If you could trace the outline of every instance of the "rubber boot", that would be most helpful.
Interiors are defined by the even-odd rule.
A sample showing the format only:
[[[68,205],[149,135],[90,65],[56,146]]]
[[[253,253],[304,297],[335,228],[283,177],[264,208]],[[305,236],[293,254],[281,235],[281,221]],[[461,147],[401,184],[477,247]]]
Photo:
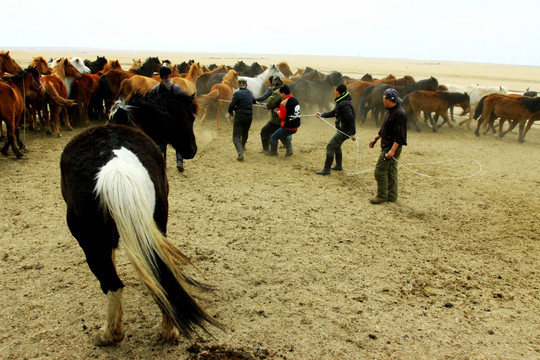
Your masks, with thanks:
[[[329,156],[327,155],[324,167],[323,169],[316,172],[317,175],[327,175],[331,174],[331,170],[330,168],[333,161],[333,156]]]
[[[284,142],[286,149],[286,156],[290,156],[293,155],[293,149],[291,140],[285,140]]]
[[[270,151],[266,153],[265,154],[265,155],[270,156],[278,156],[277,150],[277,146],[272,146],[271,144],[270,149]]]
[[[239,161],[243,161],[244,157],[244,149],[241,142],[239,138],[233,138],[233,142],[235,146],[236,150],[238,154],[237,160]]]
[[[337,171],[341,171],[343,170],[342,163],[342,154],[337,154],[336,152],[335,157],[335,159],[336,165],[331,168],[331,170]]]

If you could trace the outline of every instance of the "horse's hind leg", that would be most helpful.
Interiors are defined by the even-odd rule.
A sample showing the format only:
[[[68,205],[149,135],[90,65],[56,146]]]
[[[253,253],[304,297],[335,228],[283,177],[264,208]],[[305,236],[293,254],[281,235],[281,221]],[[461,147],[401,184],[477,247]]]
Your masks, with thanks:
[[[83,214],[80,216],[75,216],[72,208],[68,205],[67,222],[69,227],[73,235],[78,241],[86,256],[87,262],[92,272],[100,282],[101,288],[107,298],[107,313],[106,322],[104,326],[97,335],[93,343],[97,346],[104,346],[117,344],[123,340],[124,334],[122,327],[122,291],[124,286],[116,271],[114,251],[113,247],[118,241],[117,236],[111,228],[103,224],[102,219],[98,220],[101,214],[96,215],[93,217],[87,214]]]

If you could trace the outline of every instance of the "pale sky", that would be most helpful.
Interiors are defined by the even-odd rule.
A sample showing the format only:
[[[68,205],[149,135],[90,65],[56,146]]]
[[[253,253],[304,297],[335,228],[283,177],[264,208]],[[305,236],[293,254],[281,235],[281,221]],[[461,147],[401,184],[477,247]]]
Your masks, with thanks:
[[[447,1],[407,0],[379,0],[366,2],[357,0],[317,1],[309,0],[293,1],[187,1],[57,0],[46,2],[39,0],[8,1],[2,5],[0,27],[0,50],[25,47],[49,47],[188,52],[349,56],[376,58],[397,58],[436,61],[458,61],[540,66],[539,25],[540,1],[506,0],[451,0]]]

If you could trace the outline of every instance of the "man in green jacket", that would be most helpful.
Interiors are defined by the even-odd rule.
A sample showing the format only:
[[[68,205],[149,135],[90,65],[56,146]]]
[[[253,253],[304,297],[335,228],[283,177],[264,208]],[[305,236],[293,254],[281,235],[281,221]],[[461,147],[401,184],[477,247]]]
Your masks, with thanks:
[[[276,130],[280,128],[281,121],[277,113],[274,109],[279,109],[281,101],[282,101],[279,89],[283,84],[281,80],[278,76],[275,76],[272,81],[272,85],[273,89],[272,94],[268,98],[265,104],[266,108],[271,111],[271,119],[267,123],[261,130],[262,151],[266,154],[269,153],[269,149],[270,137]],[[286,156],[292,155],[292,146],[291,141],[292,140],[288,139],[283,142],[287,150]]]

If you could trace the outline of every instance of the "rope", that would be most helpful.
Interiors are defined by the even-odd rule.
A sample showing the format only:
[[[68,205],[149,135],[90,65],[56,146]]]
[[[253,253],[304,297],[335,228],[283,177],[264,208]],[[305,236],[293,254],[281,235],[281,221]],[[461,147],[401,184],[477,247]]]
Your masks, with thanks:
[[[390,160],[394,160],[399,164],[398,167],[403,167],[407,170],[415,174],[420,176],[433,178],[444,179],[462,179],[471,178],[478,175],[482,170],[482,165],[477,161],[473,159],[461,159],[449,160],[433,162],[420,163],[408,164],[402,164],[394,158],[389,159]],[[479,168],[477,172],[471,175],[458,177],[453,177],[434,176],[418,172],[408,168],[409,166],[428,165],[439,164],[452,162],[456,162],[458,161],[471,161],[477,164]],[[347,173],[347,176],[351,176],[368,172],[374,171],[374,168],[358,171],[359,165],[359,142],[357,138],[356,145],[357,149],[356,172],[351,173]],[[337,128],[322,117],[318,117],[323,121],[330,126],[339,132],[350,138],[350,136]],[[316,116],[315,114],[311,115],[302,115],[305,116]]]
[[[403,167],[407,170],[417,175],[425,177],[441,179],[465,179],[474,177],[481,173],[482,169],[482,165],[477,161],[473,159],[460,159],[448,160],[433,162],[418,163],[402,164],[397,160],[393,158],[389,159],[390,160],[394,160],[399,164],[398,167]],[[407,167],[413,166],[424,165],[430,165],[446,163],[453,162],[457,162],[459,161],[471,161],[477,164],[479,168],[478,171],[471,175],[463,176],[448,176],[450,177],[442,176],[435,176],[422,173],[412,170]],[[347,176],[351,176],[368,172],[374,171],[375,168],[368,169],[352,173],[348,173]]]

